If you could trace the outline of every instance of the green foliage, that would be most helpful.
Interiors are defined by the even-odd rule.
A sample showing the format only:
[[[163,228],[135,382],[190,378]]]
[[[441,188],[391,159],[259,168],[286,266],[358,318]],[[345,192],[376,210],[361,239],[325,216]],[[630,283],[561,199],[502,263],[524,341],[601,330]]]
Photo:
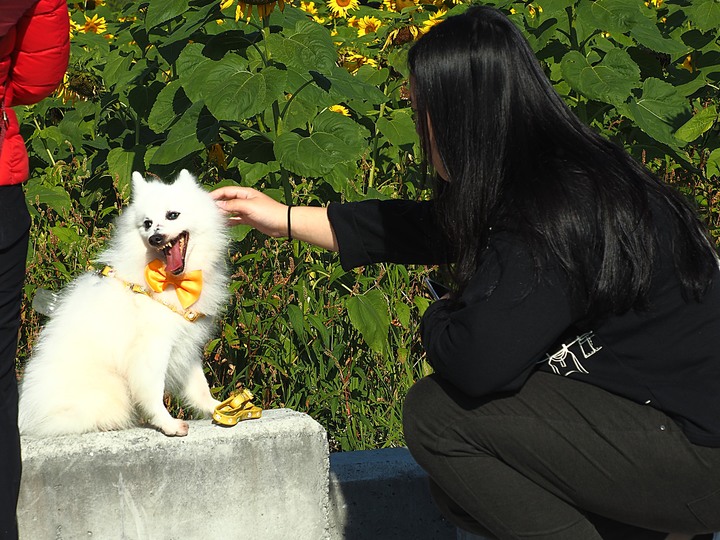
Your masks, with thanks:
[[[362,4],[347,17],[332,17],[325,3],[306,3],[236,21],[233,2],[210,0],[137,1],[70,8],[74,24],[71,63],[61,95],[18,111],[31,154],[32,178],[26,187],[34,222],[26,293],[30,299],[37,287],[57,290],[84,269],[110,233],[112,219],[128,200],[131,171],[140,169],[167,179],[183,167],[195,172],[209,186],[230,183],[257,187],[281,201],[314,205],[376,197],[428,197],[417,137],[408,100],[406,54],[414,39],[445,16],[468,8],[442,1],[420,5],[404,0]],[[429,302],[418,283],[431,269],[381,265],[345,273],[335,256],[308,246],[272,240],[238,226],[230,255],[233,270],[232,301],[218,335],[206,348],[206,372],[219,399],[243,384],[257,394],[264,407],[288,406],[310,413],[328,429],[334,448],[347,450],[403,444],[400,415],[403,396],[413,381],[429,372],[416,336],[419,319]],[[718,112],[720,4],[713,0],[595,0],[543,0],[532,2],[493,0],[486,2],[504,10],[525,34],[556,89],[583,121],[621,145],[666,180],[675,183],[698,202],[715,236],[720,236],[717,181],[720,174]],[[20,370],[42,320],[26,305]],[[108,31],[87,32],[88,25],[103,16]]]

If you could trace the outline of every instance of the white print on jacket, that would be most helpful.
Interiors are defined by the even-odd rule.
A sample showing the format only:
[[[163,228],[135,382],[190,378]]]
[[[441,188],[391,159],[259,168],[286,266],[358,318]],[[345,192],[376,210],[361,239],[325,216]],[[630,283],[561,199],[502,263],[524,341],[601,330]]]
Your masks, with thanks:
[[[567,376],[573,373],[581,373],[588,374],[588,372],[578,358],[578,354],[582,354],[583,359],[587,359],[603,348],[600,346],[596,347],[592,342],[594,334],[592,331],[576,337],[572,342],[563,345],[556,353],[552,354],[546,353],[546,358],[540,362],[547,362],[549,366],[555,374]]]

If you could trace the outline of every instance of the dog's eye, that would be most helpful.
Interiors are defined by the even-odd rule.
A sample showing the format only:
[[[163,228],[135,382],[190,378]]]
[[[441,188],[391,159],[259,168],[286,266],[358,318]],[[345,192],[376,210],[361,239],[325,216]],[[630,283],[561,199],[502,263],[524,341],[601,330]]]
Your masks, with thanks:
[[[170,220],[174,220],[177,219],[180,214],[179,212],[173,211],[168,211],[166,214],[166,219]]]
[[[143,227],[147,230],[149,230],[151,227],[153,223],[152,220],[148,219],[145,219],[143,223]]]

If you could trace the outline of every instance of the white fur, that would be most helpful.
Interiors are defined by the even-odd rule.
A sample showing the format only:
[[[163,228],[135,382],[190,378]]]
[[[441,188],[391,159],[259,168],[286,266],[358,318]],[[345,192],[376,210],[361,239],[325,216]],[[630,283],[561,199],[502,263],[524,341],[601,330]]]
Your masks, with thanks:
[[[133,173],[132,201],[117,220],[115,233],[107,250],[99,256],[99,261],[114,268],[117,276],[123,280],[145,286],[144,269],[147,263],[159,257],[158,251],[148,243],[148,238],[157,232],[172,239],[184,230],[189,232],[185,271],[203,270],[203,286],[200,299],[190,308],[207,315],[196,322],[191,322],[149,297],[129,291],[120,280],[88,272],[75,279],[62,293],[52,317],[42,331],[25,371],[21,385],[19,423],[21,433],[40,436],[122,429],[146,422],[168,435],[187,435],[188,423],[170,416],[163,402],[164,390],[180,394],[189,405],[199,412],[210,414],[218,403],[211,395],[202,368],[202,347],[211,335],[217,318],[226,302],[228,280],[225,263],[227,240],[223,218],[210,197],[184,169],[173,184],[145,180],[138,172]],[[172,285],[156,296],[181,309]],[[165,219],[169,211],[180,212],[176,220]],[[144,224],[149,218],[153,223],[147,231]]]

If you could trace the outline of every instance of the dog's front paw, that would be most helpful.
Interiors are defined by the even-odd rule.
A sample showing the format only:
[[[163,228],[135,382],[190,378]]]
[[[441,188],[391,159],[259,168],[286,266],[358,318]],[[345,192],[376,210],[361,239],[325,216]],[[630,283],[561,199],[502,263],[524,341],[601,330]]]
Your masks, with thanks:
[[[206,417],[212,417],[212,415],[216,409],[221,403],[219,400],[212,399],[206,402],[205,406],[201,409]]]
[[[188,422],[181,420],[177,419],[173,419],[167,422],[160,426],[160,430],[167,436],[186,436],[189,430],[189,426]]]

